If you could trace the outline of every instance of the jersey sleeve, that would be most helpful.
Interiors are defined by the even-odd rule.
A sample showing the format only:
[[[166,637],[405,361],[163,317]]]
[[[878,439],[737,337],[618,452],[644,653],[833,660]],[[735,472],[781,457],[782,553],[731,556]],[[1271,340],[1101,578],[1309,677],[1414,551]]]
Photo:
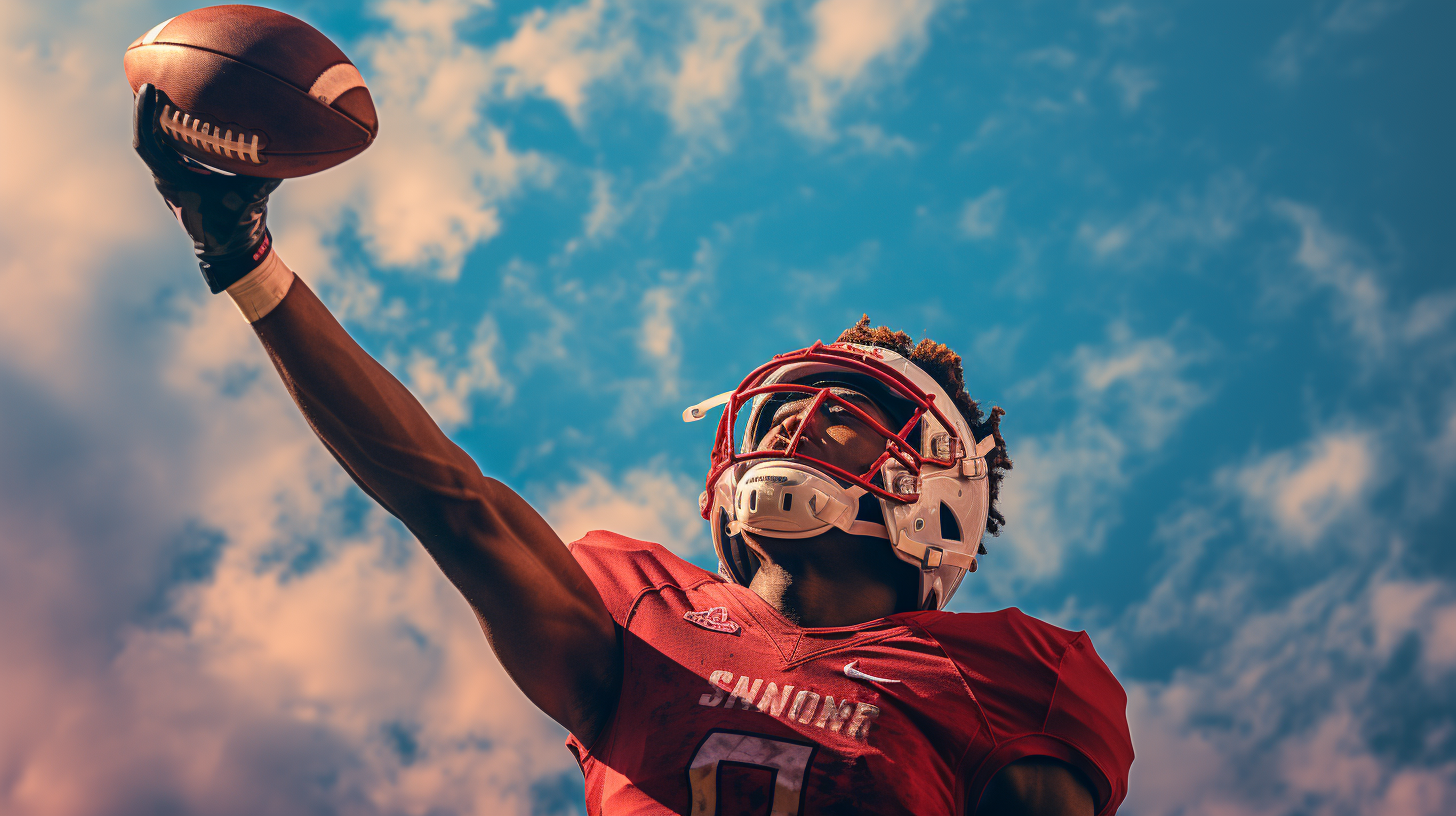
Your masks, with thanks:
[[[928,628],[959,667],[989,731],[992,744],[989,753],[975,759],[973,767],[962,768],[969,813],[973,811],[992,778],[1007,765],[1024,758],[1040,756],[1058,759],[1078,769],[1093,787],[1099,816],[1113,814],[1125,796],[1133,751],[1126,716],[1126,694],[1114,675],[1097,655],[1085,632],[1069,632],[1011,609],[1004,612],[927,618]]]
[[[707,582],[722,580],[713,574],[692,565],[657,544],[633,539],[606,531],[593,531],[567,546],[593,583],[613,618],[623,629],[628,627],[633,608],[644,592],[667,586],[674,586],[685,589]]]
[[[1067,642],[1056,666],[1055,684],[1049,699],[1025,713],[1042,716],[1040,727],[1010,730],[1001,734],[999,743],[978,771],[971,787],[981,792],[999,770],[1022,758],[1042,756],[1058,759],[1078,769],[1094,789],[1098,816],[1114,814],[1126,795],[1133,752],[1126,716],[1126,693],[1093,648],[1085,632],[1080,632]]]
[[[1129,771],[1134,755],[1126,714],[1127,695],[1121,685],[1095,651],[1085,633],[1081,633],[1070,643],[1060,665],[1057,688],[1049,706],[1043,733],[1075,748],[1083,761],[1073,761],[1098,787],[1099,814],[1113,814],[1127,793]]]

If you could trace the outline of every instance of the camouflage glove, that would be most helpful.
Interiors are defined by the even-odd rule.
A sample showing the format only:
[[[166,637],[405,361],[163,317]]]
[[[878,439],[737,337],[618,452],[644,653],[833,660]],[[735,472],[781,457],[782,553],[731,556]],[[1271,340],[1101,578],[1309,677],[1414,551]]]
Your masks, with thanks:
[[[268,196],[282,181],[216,172],[182,155],[159,135],[157,112],[159,92],[150,84],[141,85],[135,98],[133,147],[151,171],[158,190],[192,240],[203,276],[213,294],[221,292],[253,270],[267,257],[272,241],[265,222]]]

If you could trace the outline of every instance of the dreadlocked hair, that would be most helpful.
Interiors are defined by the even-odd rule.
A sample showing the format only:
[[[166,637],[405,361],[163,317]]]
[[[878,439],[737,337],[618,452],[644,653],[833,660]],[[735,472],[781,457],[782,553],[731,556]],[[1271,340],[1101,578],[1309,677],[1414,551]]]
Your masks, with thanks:
[[[986,530],[993,535],[998,534],[1007,521],[996,505],[1004,474],[1013,467],[998,426],[1006,411],[998,406],[991,408],[989,416],[985,415],[976,400],[971,398],[965,388],[962,358],[944,344],[924,339],[915,345],[908,334],[881,326],[872,326],[868,315],[864,315],[855,325],[841,333],[836,342],[849,343],[886,348],[909,360],[933,378],[949,395],[977,438],[982,439],[989,434],[994,438],[995,446],[986,456],[989,486],[989,508]],[[978,551],[983,554],[987,551],[982,543]]]

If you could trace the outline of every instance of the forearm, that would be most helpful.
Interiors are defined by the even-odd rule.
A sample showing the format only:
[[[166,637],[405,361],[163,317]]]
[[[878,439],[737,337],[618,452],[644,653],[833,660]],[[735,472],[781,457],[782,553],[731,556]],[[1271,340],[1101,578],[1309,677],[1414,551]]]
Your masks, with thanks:
[[[302,413],[328,449],[361,487],[420,536],[440,533],[439,527],[464,512],[461,504],[481,501],[486,482],[470,457],[449,440],[411,393],[354,341],[305,283],[281,265],[275,254],[256,274],[239,282],[228,290],[250,322]]]

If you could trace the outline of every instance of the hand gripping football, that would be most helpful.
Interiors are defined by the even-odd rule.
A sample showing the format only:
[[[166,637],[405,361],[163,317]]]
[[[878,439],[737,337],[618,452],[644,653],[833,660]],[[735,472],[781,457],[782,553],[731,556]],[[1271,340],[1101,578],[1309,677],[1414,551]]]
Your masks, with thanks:
[[[158,128],[183,154],[226,172],[268,178],[291,178],[315,173],[343,162],[364,150],[374,140],[378,125],[372,98],[358,70],[338,47],[316,29],[287,14],[256,6],[224,5],[194,10],[160,23],[130,45],[124,57],[125,72],[134,93],[141,84],[150,82],[160,91]]]

